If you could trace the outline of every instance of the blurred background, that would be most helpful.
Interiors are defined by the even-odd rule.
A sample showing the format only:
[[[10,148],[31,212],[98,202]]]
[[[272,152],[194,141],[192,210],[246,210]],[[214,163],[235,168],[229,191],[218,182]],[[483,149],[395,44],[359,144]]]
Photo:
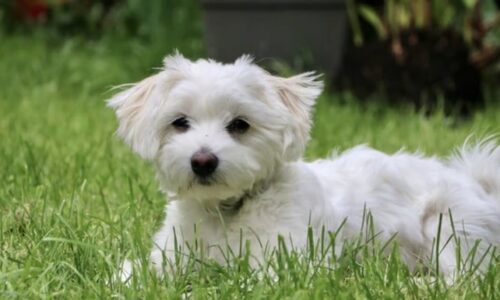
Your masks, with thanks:
[[[361,102],[381,101],[391,105],[408,105],[428,113],[440,108],[447,114],[466,116],[497,98],[500,81],[500,0],[244,0],[2,0],[0,7],[0,41],[14,45],[3,52],[11,52],[18,47],[24,48],[41,44],[54,50],[66,47],[99,49],[112,56],[120,57],[134,78],[123,75],[106,77],[102,85],[110,85],[137,79],[149,73],[153,66],[159,66],[162,56],[178,49],[188,57],[195,58],[208,56],[228,63],[245,52],[254,55],[257,62],[271,71],[286,75],[305,70],[319,70],[325,73],[330,90],[351,94]]]

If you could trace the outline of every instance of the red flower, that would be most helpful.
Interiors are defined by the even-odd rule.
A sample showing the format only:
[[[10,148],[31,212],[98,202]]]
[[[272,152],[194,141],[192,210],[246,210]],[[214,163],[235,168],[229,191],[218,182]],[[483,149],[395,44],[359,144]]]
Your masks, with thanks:
[[[37,20],[45,16],[48,10],[48,5],[42,0],[16,0],[16,9],[19,13],[22,18],[29,20]]]

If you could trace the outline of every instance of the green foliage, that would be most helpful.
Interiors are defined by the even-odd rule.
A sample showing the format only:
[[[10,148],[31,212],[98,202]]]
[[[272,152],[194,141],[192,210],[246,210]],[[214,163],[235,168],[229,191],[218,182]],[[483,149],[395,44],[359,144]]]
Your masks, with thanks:
[[[451,287],[428,276],[415,276],[409,273],[399,259],[397,248],[388,248],[385,257],[361,240],[346,247],[341,256],[333,255],[325,261],[323,253],[330,251],[333,245],[310,242],[306,255],[284,248],[271,259],[263,272],[252,271],[245,257],[238,258],[227,268],[209,261],[201,265],[191,257],[187,267],[174,278],[158,278],[145,267],[139,268],[129,287],[113,280],[121,261],[127,256],[144,261],[151,247],[151,236],[163,220],[164,195],[159,192],[152,167],[138,158],[114,134],[117,125],[113,112],[105,107],[104,99],[110,96],[109,88],[114,85],[140,80],[161,64],[163,52],[136,38],[118,39],[109,37],[93,42],[71,39],[60,43],[49,42],[43,37],[4,37],[0,46],[0,207],[0,299],[176,299],[189,296],[199,299],[225,299],[248,298],[273,299],[364,299],[369,298],[406,299],[500,299],[500,264],[495,260],[483,278],[468,278]],[[419,149],[429,154],[445,155],[474,133],[479,136],[500,132],[500,109],[496,105],[475,114],[471,120],[457,123],[439,113],[428,117],[409,110],[397,110],[379,105],[360,105],[353,97],[327,92],[321,98],[316,109],[314,131],[306,156],[312,159],[327,155],[332,148],[345,149],[360,143],[368,143],[382,150],[393,152],[404,146],[411,151]],[[188,41],[171,41],[163,50],[178,48],[197,57],[201,50]],[[491,98],[500,96],[499,91],[492,91]]]
[[[190,0],[154,0],[150,1],[132,0],[126,0],[126,6],[128,11],[138,23],[138,33],[144,35],[156,38],[163,38],[172,36],[175,38],[193,36],[192,34],[199,35],[201,30],[201,21],[199,5],[198,1]]]
[[[15,6],[16,1],[9,1],[0,3],[0,24],[6,32],[30,32],[43,30],[45,34],[50,33],[55,36],[84,35],[98,37],[104,35],[119,35],[123,36],[132,35],[155,40],[159,43],[168,40],[197,36],[201,35],[201,23],[199,3],[195,0],[150,0],[146,1],[134,0],[101,0],[79,1],[46,0],[42,2],[46,4],[47,10],[35,19],[23,15],[22,8]]]
[[[476,15],[476,11],[479,7],[480,16],[487,21],[492,21],[498,14],[493,0],[487,0],[483,1],[475,0],[463,0],[459,1],[453,0],[386,0],[382,8],[379,8],[364,4],[358,4],[353,0],[348,0],[349,19],[353,28],[355,45],[360,45],[363,40],[363,34],[359,25],[358,15],[370,25],[375,31],[379,39],[385,39],[391,36],[398,36],[400,32],[409,28],[424,29],[453,29],[462,34],[466,40],[471,41],[474,28],[471,28],[471,21]]]

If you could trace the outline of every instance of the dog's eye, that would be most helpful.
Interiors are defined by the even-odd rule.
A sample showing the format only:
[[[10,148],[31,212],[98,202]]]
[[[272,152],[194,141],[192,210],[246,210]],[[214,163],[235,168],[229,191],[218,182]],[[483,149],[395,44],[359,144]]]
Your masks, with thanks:
[[[244,120],[240,118],[235,118],[227,125],[226,129],[227,129],[229,133],[234,134],[240,134],[244,133],[249,129],[250,125]]]
[[[188,130],[190,126],[189,125],[189,121],[184,117],[179,117],[179,118],[172,122],[172,126],[177,130],[183,132]]]

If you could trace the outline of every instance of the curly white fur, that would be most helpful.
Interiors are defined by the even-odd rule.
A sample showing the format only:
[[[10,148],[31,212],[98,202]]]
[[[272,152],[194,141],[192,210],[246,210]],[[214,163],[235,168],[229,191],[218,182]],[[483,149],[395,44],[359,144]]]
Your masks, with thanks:
[[[173,261],[176,251],[186,252],[197,240],[205,257],[224,263],[227,246],[239,254],[242,241],[248,241],[255,265],[263,261],[266,251],[276,247],[279,234],[299,249],[306,246],[308,225],[317,233],[324,229],[335,232],[344,221],[340,234],[341,241],[358,238],[367,211],[372,215],[377,239],[383,243],[393,238],[399,243],[402,260],[412,269],[421,261],[429,260],[435,251],[438,232],[442,242],[453,236],[455,242],[443,244],[439,260],[440,272],[452,275],[457,268],[456,247],[460,247],[463,254],[475,246],[478,258],[491,246],[500,245],[500,147],[492,141],[464,146],[457,154],[445,160],[402,152],[388,155],[364,146],[359,146],[342,154],[310,163],[303,162],[300,158],[308,141],[313,106],[322,89],[322,84],[312,72],[288,78],[272,76],[254,64],[247,55],[232,64],[223,64],[210,60],[190,61],[178,54],[164,58],[164,67],[160,72],[136,84],[109,100],[109,106],[115,109],[119,120],[118,134],[141,156],[154,162],[157,168],[159,181],[169,200],[166,209],[166,220],[154,238],[154,248],[151,255],[151,263],[160,273]],[[210,184],[200,184],[190,165],[191,155],[203,148],[208,149],[220,159]],[[226,125],[238,116],[250,124],[248,131],[236,136],[228,132]],[[189,121],[189,129],[179,133],[171,124],[180,115]],[[224,211],[226,207],[236,206],[234,211]]]

